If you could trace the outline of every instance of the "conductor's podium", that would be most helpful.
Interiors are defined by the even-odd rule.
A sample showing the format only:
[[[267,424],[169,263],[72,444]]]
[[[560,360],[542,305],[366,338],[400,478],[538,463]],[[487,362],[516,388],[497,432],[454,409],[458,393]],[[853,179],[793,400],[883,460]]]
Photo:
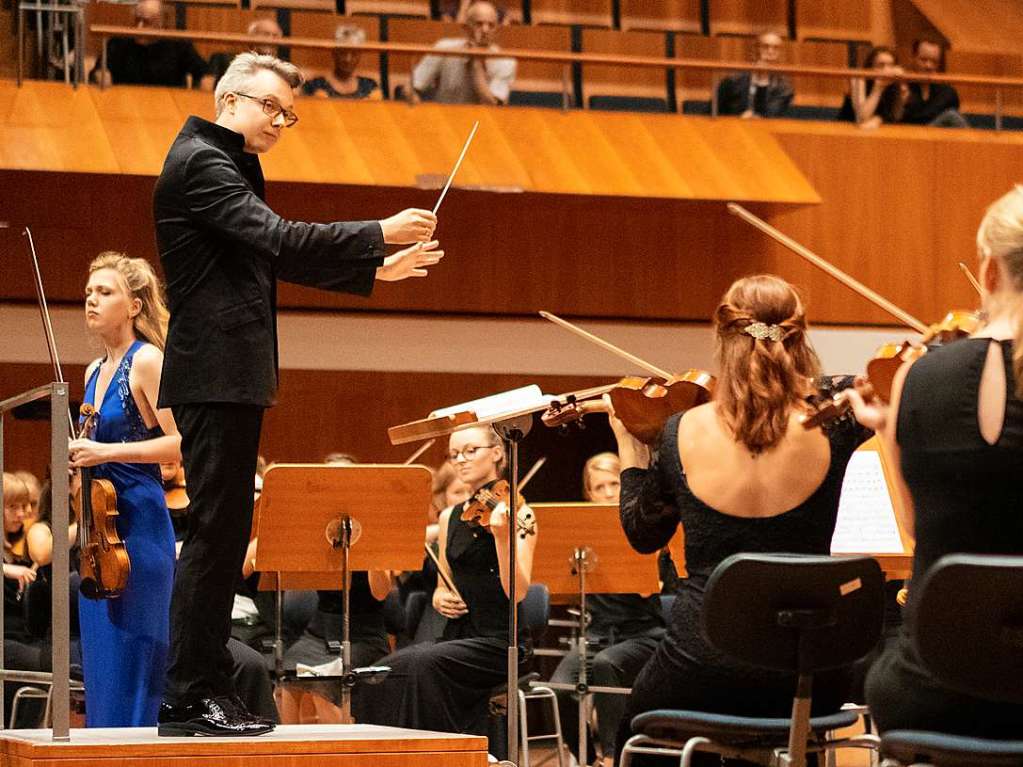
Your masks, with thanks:
[[[6,767],[248,767],[438,767],[484,767],[487,763],[487,738],[369,725],[284,725],[267,735],[254,738],[158,738],[155,728],[74,729],[69,742],[57,743],[51,741],[51,730],[7,730],[0,733],[0,763]]]

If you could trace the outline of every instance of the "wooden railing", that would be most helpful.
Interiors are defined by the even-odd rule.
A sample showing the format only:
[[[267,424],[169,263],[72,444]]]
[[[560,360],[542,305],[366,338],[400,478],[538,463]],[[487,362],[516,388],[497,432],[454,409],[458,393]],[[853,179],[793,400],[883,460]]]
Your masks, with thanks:
[[[775,65],[754,64],[748,61],[724,61],[678,58],[514,49],[500,49],[500,56],[519,60],[574,65],[603,65],[711,72],[716,77],[723,72],[750,71],[783,74],[798,78],[807,76],[840,79],[860,78],[878,79],[879,71],[871,69],[779,64]],[[495,52],[483,49],[441,49],[428,45],[391,42],[365,42],[358,44],[340,44],[330,39],[291,37],[278,38],[263,36],[194,30],[157,30],[113,25],[93,24],[89,29],[91,33],[99,36],[102,42],[101,67],[106,70],[107,43],[110,37],[124,37],[184,40],[221,43],[237,46],[283,46],[325,50],[346,49],[364,52],[487,58],[494,58]],[[1002,89],[1023,89],[1023,78],[944,73],[931,74],[907,72],[897,75],[885,75],[885,80],[977,86],[994,89],[996,93],[995,125],[1000,130],[1002,119]],[[717,114],[716,87],[712,87],[712,114]]]

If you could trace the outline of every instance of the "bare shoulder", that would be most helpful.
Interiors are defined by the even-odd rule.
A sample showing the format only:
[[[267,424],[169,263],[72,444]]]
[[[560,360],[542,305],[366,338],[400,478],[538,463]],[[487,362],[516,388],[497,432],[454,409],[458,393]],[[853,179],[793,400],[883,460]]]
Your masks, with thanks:
[[[87,365],[84,377],[86,384],[95,371],[100,365],[102,362],[102,358],[97,358]]]
[[[136,351],[133,360],[133,368],[145,374],[159,373],[162,367],[164,357],[162,351],[157,347],[151,344],[146,343]]]
[[[691,408],[683,413],[679,421],[679,434],[689,436],[702,435],[717,427],[717,410],[715,402],[709,402]]]

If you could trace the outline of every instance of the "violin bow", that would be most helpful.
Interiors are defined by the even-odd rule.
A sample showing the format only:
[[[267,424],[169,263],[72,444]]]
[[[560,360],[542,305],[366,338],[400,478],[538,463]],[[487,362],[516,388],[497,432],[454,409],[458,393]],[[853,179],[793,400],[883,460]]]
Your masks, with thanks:
[[[840,269],[781,232],[740,205],[728,202],[727,209],[733,214],[738,216],[776,241],[831,276],[894,317],[905,325],[922,334],[927,332],[929,327]]]
[[[444,583],[446,587],[450,591],[461,601],[465,601],[458,591],[454,584],[452,576],[448,573],[443,565],[428,543],[424,543],[424,547],[426,552],[436,567],[439,576]]]
[[[627,361],[661,378],[668,379],[672,377],[670,373],[658,367],[583,329],[547,311],[539,310],[540,316]]]
[[[420,456],[436,443],[436,437],[425,442],[410,455],[402,464],[406,466],[413,464]]]
[[[968,266],[962,262],[958,264],[964,275],[979,295],[983,295],[981,287],[978,281],[972,273]]]
[[[54,374],[57,382],[66,383],[64,378],[59,359],[50,315],[48,309],[42,280],[41,271],[31,230],[26,226],[23,231],[23,235],[27,237],[32,260],[35,287],[37,294],[39,308],[49,355]],[[76,435],[73,418],[69,409],[67,415],[70,429],[69,434],[73,440]]]
[[[447,180],[432,211],[436,215],[463,161],[479,127],[478,119],[474,124],[455,164]]]
[[[542,456],[535,462],[523,477],[519,480],[518,489],[521,492],[525,487],[530,482],[545,463],[547,459],[546,456]]]

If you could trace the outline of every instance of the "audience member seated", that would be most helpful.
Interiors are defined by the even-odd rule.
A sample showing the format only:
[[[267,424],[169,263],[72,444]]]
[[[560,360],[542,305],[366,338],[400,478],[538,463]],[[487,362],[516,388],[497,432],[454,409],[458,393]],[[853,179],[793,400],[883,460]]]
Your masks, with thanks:
[[[659,595],[642,596],[638,594],[594,594],[586,597],[591,619],[586,635],[597,650],[588,680],[591,685],[629,688],[666,633]],[[621,464],[617,454],[607,452],[594,455],[586,462],[583,472],[583,488],[586,501],[617,505],[619,501]],[[606,693],[594,695],[603,766],[611,767],[615,738],[625,707],[626,695]],[[569,692],[557,691],[562,737],[573,753],[578,753],[578,698]],[[578,681],[579,668],[578,657],[574,651],[560,661],[550,681],[574,683]],[[587,762],[592,763],[592,752]]]
[[[325,98],[360,99],[370,99],[379,100],[381,96],[377,82],[371,78],[360,76],[355,73],[362,53],[357,50],[336,48],[332,51],[333,67],[332,71],[321,73],[311,72],[307,73],[307,79],[302,88],[303,95]],[[366,41],[366,33],[357,26],[342,24],[335,29],[335,42],[347,45],[358,45]]]
[[[889,84],[882,99],[891,98],[893,103],[893,122],[918,125],[928,125],[940,127],[969,127],[959,110],[960,104],[958,94],[953,86],[942,83],[918,82]],[[913,43],[912,71],[924,74],[933,74],[941,71],[943,62],[942,44],[922,37]]]
[[[891,82],[885,77],[880,76],[875,79],[852,78],[850,92],[846,95],[837,119],[856,123],[861,127],[867,129],[875,128],[886,122],[893,122],[893,111],[898,89],[887,89]],[[879,46],[871,48],[864,60],[862,68],[876,70],[884,75],[893,75],[902,74],[903,70],[898,66],[895,52],[887,47]]]
[[[277,39],[283,37],[283,32],[275,19],[268,17],[252,20],[246,30],[246,34],[253,36],[263,36]],[[221,52],[213,54],[210,58],[208,66],[208,73],[215,85],[227,70],[236,53]],[[262,54],[280,57],[278,46],[269,44],[251,45],[250,50]]]
[[[783,75],[756,71],[730,75],[721,81],[718,87],[718,113],[722,115],[738,115],[744,118],[759,117],[778,117],[783,115],[789,107],[795,93],[791,81]],[[755,64],[780,64],[782,40],[778,33],[768,32],[757,37]]]
[[[182,40],[119,37],[110,39],[107,46],[107,73],[101,70],[101,62],[97,63],[90,76],[92,80],[109,84],[150,85],[180,87],[199,87],[203,90],[213,91],[213,78],[208,75],[207,64],[190,41]],[[136,27],[140,29],[161,29],[164,25],[164,9],[160,0],[140,0],[135,8]]]
[[[439,6],[439,16],[442,21],[454,21],[461,24],[465,24],[468,9],[474,0],[440,0],[438,4]],[[498,16],[498,22],[501,26],[510,22],[510,17],[505,6],[500,4],[495,4]]]
[[[517,64],[514,59],[497,57],[493,58],[428,55],[417,64],[412,75],[412,89],[410,96],[413,102],[424,99],[451,104],[507,104],[512,83],[515,79]],[[434,45],[438,49],[481,49],[497,52],[499,48],[495,41],[499,25],[497,8],[487,0],[477,0],[469,5],[465,19],[466,38],[443,38]]]

